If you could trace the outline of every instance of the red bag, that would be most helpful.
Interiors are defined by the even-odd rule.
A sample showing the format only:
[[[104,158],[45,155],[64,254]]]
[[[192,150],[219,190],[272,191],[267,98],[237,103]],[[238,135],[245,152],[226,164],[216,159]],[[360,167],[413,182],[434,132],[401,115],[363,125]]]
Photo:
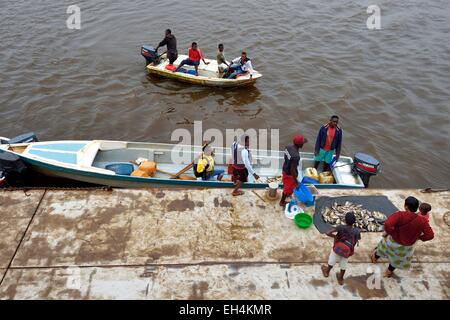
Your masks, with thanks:
[[[177,68],[173,65],[171,64],[167,64],[169,65],[166,65],[165,69],[169,70],[170,71],[175,71],[176,69]]]
[[[352,233],[348,232],[343,232],[335,242],[333,247],[333,251],[338,255],[342,257],[347,258],[353,255],[354,253],[354,248],[356,244],[356,240],[354,235]]]
[[[339,241],[335,243],[333,247],[333,251],[338,255],[342,257],[347,258],[353,255],[354,253],[353,247],[344,242]]]

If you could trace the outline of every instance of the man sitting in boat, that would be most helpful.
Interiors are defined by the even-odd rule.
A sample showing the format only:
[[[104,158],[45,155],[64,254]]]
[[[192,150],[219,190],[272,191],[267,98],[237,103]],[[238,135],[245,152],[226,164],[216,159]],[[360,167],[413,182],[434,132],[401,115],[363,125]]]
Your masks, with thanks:
[[[243,51],[240,57],[235,58],[232,62],[230,67],[224,70],[225,73],[224,78],[233,79],[235,79],[237,75],[244,74],[250,74],[250,78],[252,76],[253,68],[251,61],[247,56],[247,52]]]
[[[218,67],[218,71],[219,73],[223,73],[225,69],[230,67],[230,66],[227,62],[224,55],[224,46],[223,44],[219,44],[218,47],[218,52],[216,58]]]
[[[203,152],[199,155],[195,162],[194,167],[194,173],[196,177],[201,177],[204,181],[217,179],[219,182],[223,178],[224,170],[220,169],[214,169],[214,150],[208,145],[203,146]]]
[[[253,182],[253,178],[257,180],[260,178],[254,171],[252,167],[252,157],[249,148],[249,144],[250,140],[248,135],[243,135],[240,140],[240,144],[235,140],[231,148],[232,162],[232,167],[233,171],[232,176],[232,180],[235,185],[232,195],[235,196],[241,195],[245,192],[239,190],[242,184],[246,182]]]
[[[193,42],[191,46],[188,50],[188,58],[182,61],[178,67],[173,71],[176,72],[185,64],[187,65],[194,66],[195,68],[195,75],[198,76],[198,67],[201,59],[207,66],[210,62],[206,62],[203,55],[201,51],[198,47],[196,42]]]
[[[178,56],[177,49],[176,37],[172,34],[170,29],[165,30],[165,37],[158,45],[155,50],[157,51],[159,47],[167,46],[167,57],[169,60],[169,64],[173,65],[171,64],[176,60]]]
[[[327,171],[331,170],[330,165],[333,159],[334,154],[336,161],[339,159],[341,150],[342,138],[342,129],[338,126],[339,116],[333,115],[330,119],[328,123],[322,126],[319,131],[316,141],[315,148],[315,162],[314,167],[317,169],[320,163],[324,161],[324,167],[323,171]]]

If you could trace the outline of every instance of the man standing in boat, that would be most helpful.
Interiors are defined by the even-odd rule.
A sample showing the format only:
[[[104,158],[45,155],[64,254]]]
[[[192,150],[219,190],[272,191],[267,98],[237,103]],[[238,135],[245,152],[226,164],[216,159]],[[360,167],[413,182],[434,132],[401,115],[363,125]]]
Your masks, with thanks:
[[[293,144],[286,147],[284,151],[284,162],[282,170],[282,175],[283,191],[282,196],[280,202],[280,206],[285,207],[287,203],[286,200],[287,197],[292,195],[294,189],[298,188],[299,184],[298,177],[298,167],[300,159],[300,150],[307,141],[303,135],[296,135],[293,139]]]
[[[188,58],[182,61],[178,67],[173,71],[176,72],[185,64],[187,65],[194,66],[195,68],[196,76],[198,76],[198,67],[200,63],[201,59],[203,61],[206,66],[210,62],[206,62],[203,55],[201,51],[198,47],[196,42],[193,42],[191,46],[192,47],[188,49]]]
[[[241,190],[239,190],[244,182],[252,182],[254,177],[258,181],[259,177],[254,171],[251,163],[252,161],[252,157],[249,149],[249,145],[250,141],[248,135],[242,135],[240,141],[241,142],[234,141],[231,149],[232,161],[232,180],[234,183],[235,187],[232,193],[233,196],[237,196],[245,193]]]
[[[156,52],[160,47],[167,45],[167,57],[169,60],[169,64],[173,64],[177,58],[177,56],[178,58],[176,37],[172,34],[170,29],[165,30],[165,37],[159,44],[156,48]]]
[[[244,74],[250,74],[250,77],[252,77],[253,67],[251,61],[247,56],[247,52],[243,51],[240,57],[235,58],[232,62],[230,67],[224,70],[225,74],[224,73],[224,78],[232,79],[236,78],[237,75]]]
[[[316,170],[321,162],[325,163],[323,171],[327,171],[331,170],[330,165],[333,159],[334,154],[337,162],[338,158],[339,159],[341,151],[342,137],[342,129],[338,126],[339,116],[333,115],[328,123],[322,126],[319,131],[316,141],[315,148],[315,162],[314,166]]]

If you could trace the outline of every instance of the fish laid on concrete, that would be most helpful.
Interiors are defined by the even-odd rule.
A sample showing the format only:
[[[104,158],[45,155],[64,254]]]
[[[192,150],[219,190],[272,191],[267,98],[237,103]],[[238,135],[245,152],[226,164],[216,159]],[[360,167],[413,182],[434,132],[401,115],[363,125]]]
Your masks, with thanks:
[[[356,221],[354,226],[362,230],[362,231],[379,232],[384,230],[384,221],[386,220],[386,216],[382,213],[378,211],[371,211],[364,209],[362,205],[358,205],[347,201],[344,205],[335,203],[331,207],[327,207],[322,210],[322,216],[325,222],[329,223],[335,226],[340,225],[340,224],[345,225],[345,217],[346,213],[352,211],[355,215]]]

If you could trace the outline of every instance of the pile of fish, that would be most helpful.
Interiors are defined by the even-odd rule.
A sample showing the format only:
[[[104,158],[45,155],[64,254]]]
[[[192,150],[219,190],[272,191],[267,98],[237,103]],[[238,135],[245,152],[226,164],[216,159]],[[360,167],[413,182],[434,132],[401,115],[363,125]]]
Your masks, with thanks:
[[[383,213],[376,211],[371,211],[364,209],[362,205],[358,205],[347,201],[344,205],[335,203],[331,207],[327,207],[322,210],[322,214],[324,221],[331,224],[336,226],[341,224],[345,225],[345,217],[346,213],[350,211],[354,213],[356,218],[356,222],[354,226],[364,231],[377,232],[384,230],[384,222],[386,217]]]

